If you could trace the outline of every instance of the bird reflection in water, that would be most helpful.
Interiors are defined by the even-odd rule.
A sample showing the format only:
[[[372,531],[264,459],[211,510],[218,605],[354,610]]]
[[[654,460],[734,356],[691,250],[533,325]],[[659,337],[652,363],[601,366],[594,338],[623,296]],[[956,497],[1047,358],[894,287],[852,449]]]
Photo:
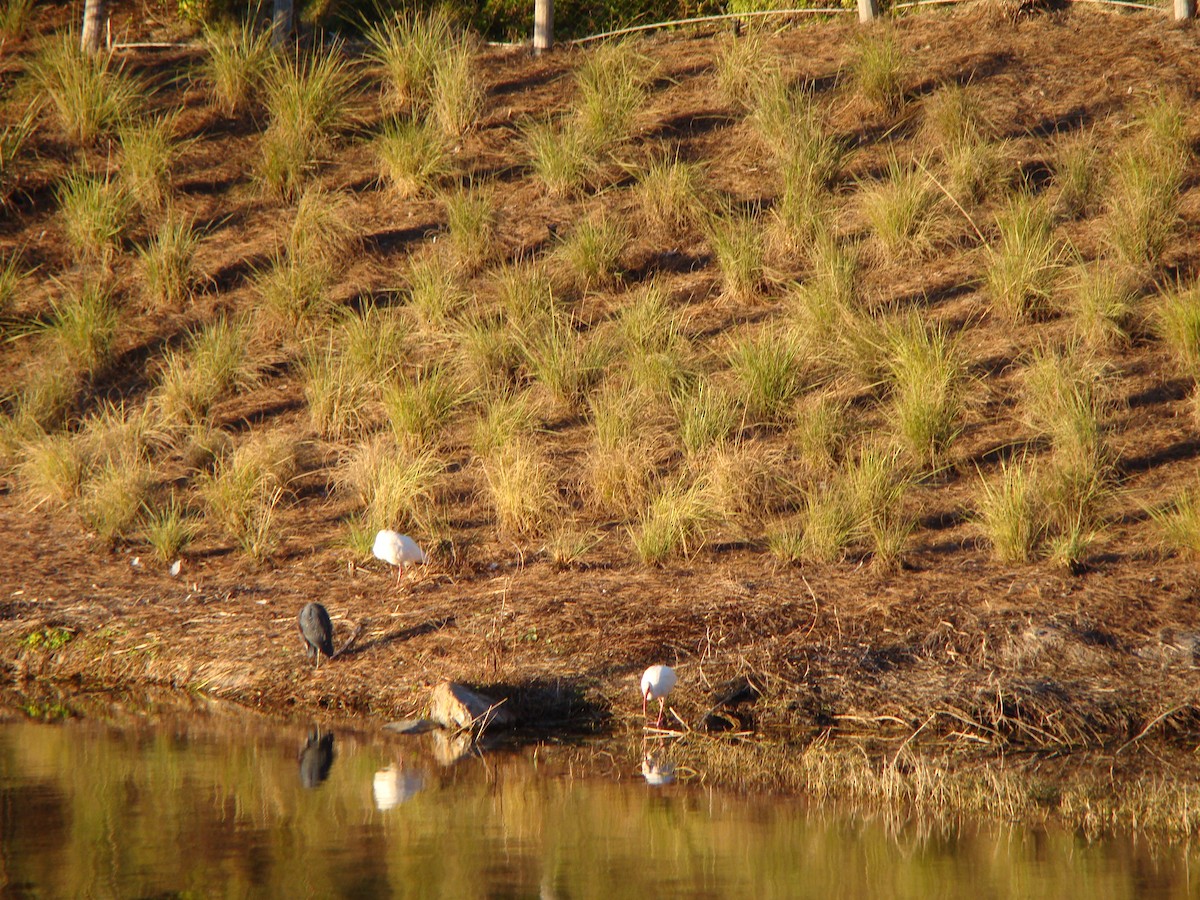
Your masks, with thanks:
[[[334,760],[334,734],[331,732],[321,735],[319,730],[314,728],[310,730],[306,741],[298,757],[301,786],[314,789],[327,779]]]
[[[674,764],[667,760],[658,760],[651,753],[646,753],[643,757],[641,771],[648,785],[655,786],[667,785],[674,781],[676,768]]]
[[[399,766],[394,762],[374,773],[373,792],[376,807],[381,811],[387,811],[408,800],[424,787],[424,779],[419,772]]]

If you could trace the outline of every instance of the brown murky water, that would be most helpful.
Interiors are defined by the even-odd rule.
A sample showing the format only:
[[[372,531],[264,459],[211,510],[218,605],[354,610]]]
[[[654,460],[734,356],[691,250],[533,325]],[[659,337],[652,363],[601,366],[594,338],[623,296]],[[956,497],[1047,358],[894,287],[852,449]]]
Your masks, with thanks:
[[[792,799],[739,797],[673,781],[669,770],[641,769],[636,747],[625,758],[615,749],[611,778],[579,777],[551,754],[522,751],[456,757],[460,749],[426,737],[394,738],[281,724],[240,713],[231,717],[199,707],[184,714],[133,713],[44,724],[15,717],[0,725],[0,896],[65,897],[714,897],[1076,898],[1181,897],[1200,895],[1195,854],[1182,847],[1116,839],[1091,843],[1069,833],[989,824],[932,827],[814,809]]]

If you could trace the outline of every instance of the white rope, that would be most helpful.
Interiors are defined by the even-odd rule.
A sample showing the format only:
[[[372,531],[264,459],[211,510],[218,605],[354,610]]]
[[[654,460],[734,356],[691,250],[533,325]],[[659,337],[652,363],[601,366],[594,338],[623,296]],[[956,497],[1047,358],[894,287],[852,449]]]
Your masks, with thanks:
[[[840,8],[802,8],[779,10],[770,10],[720,14],[627,27],[563,42],[574,45],[587,43],[592,41],[644,31],[681,25],[698,24],[733,19],[740,19],[769,16],[815,14],[837,14],[852,13],[857,10]]]
[[[730,13],[667,21],[628,27],[561,42],[570,45],[580,45],[603,39],[663,28],[728,20],[758,17],[815,14],[822,15],[854,13],[856,9],[822,7],[775,10],[764,10],[739,13]],[[1072,3],[1091,3],[1096,5],[1145,10],[1160,12],[1165,10],[1165,6],[1119,0],[1067,0]],[[910,0],[890,6],[892,10],[910,9],[927,6],[956,4],[972,0]]]

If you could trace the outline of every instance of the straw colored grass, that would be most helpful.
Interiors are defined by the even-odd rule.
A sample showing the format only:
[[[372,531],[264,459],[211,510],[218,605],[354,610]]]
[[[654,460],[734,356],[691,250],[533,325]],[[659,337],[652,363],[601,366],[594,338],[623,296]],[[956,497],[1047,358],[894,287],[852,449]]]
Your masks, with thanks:
[[[256,30],[253,22],[247,21],[238,25],[223,27],[206,26],[202,35],[208,52],[200,67],[202,79],[207,82],[214,103],[225,116],[235,116],[249,109],[262,86],[271,67],[272,60],[271,37],[269,30]]]
[[[482,475],[486,499],[494,513],[498,530],[503,534],[528,537],[541,535],[550,532],[560,505],[560,500],[551,465],[537,445],[526,439],[519,438],[495,448],[482,462]]]
[[[57,199],[66,237],[80,259],[107,266],[118,251],[121,240],[130,226],[132,207],[130,196],[119,182],[93,176],[81,169],[73,169],[63,180],[57,190]]]
[[[29,73],[41,96],[45,98],[56,122],[70,142],[88,146],[103,135],[115,133],[121,124],[132,121],[140,111],[145,99],[143,88],[133,76],[127,73],[111,53],[85,54],[79,48],[77,35],[68,30],[51,38],[29,64]]]
[[[629,531],[631,543],[639,559],[646,565],[661,565],[673,557],[694,555],[704,547],[715,523],[715,512],[712,507],[707,485],[701,480],[690,484],[681,482],[667,487],[651,500]]]

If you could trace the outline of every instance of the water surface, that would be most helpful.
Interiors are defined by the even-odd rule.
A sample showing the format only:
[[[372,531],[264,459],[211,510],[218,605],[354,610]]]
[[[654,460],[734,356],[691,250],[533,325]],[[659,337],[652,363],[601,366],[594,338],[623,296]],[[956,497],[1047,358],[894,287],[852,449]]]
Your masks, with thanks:
[[[986,824],[946,827],[809,808],[797,800],[737,796],[677,782],[651,786],[643,776],[638,747],[611,746],[611,758],[589,751],[592,761],[610,759],[606,777],[580,777],[561,753],[529,750],[472,755],[433,737],[393,737],[265,720],[242,711],[230,715],[200,705],[186,712],[117,711],[113,716],[45,724],[14,717],[0,724],[0,889],[6,897],[522,897],[599,898],[644,897],[863,898],[1013,897],[1078,898],[1186,897],[1200,894],[1200,879],[1188,869],[1195,857],[1181,847],[1117,839],[1093,843],[1063,831]],[[651,781],[669,781],[669,772],[651,772]]]

